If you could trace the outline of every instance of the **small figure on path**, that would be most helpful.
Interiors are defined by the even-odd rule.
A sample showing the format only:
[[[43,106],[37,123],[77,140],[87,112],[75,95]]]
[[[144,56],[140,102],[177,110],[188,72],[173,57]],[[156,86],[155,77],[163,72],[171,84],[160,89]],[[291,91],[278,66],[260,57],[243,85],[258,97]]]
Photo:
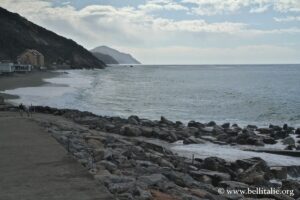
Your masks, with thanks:
[[[18,105],[20,115],[23,116],[23,112],[25,112],[29,118],[31,116],[30,111],[30,109],[21,103],[19,106]]]

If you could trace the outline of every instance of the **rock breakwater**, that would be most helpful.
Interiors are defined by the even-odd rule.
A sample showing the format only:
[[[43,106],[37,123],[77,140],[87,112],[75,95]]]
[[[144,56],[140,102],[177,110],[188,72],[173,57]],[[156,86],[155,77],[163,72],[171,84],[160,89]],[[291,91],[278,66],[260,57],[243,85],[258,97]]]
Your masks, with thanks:
[[[151,141],[155,138],[168,143],[183,140],[183,144],[200,144],[208,142],[213,142],[217,144],[233,144],[260,146],[278,143],[283,139],[285,147],[297,151],[299,145],[291,135],[299,137],[299,130],[286,125],[282,127],[271,125],[267,128],[259,128],[255,126],[249,126],[242,128],[235,124],[230,126],[229,122],[220,126],[213,122],[203,123],[191,121],[186,125],[180,122],[173,122],[163,117],[157,121],[141,119],[137,116],[132,116],[127,119],[116,117],[108,117],[98,116],[91,113],[74,110],[35,106],[35,112],[53,115],[65,118],[79,125],[74,126],[58,122],[40,121],[38,122],[83,165],[94,175],[95,179],[104,184],[116,199],[234,199],[259,198],[282,199],[296,199],[300,197],[299,181],[287,179],[290,169],[282,166],[270,167],[265,161],[258,157],[237,160],[232,163],[221,158],[213,157],[202,159],[197,158],[193,159],[179,156],[163,146]],[[233,195],[221,194],[219,188],[244,190],[248,188],[254,189],[257,187],[287,189],[293,189],[295,196],[270,194],[266,195],[250,194],[237,194]],[[293,171],[296,177],[298,168],[294,166]],[[6,111],[16,109],[6,107]]]

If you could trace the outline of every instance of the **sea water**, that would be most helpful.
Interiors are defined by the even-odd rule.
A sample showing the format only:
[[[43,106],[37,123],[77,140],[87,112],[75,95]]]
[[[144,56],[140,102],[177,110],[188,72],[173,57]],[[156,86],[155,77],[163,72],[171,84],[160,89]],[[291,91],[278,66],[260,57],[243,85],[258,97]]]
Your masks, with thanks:
[[[300,65],[201,65],[197,66],[179,65],[139,65],[134,67],[124,66],[115,66],[100,70],[72,70],[55,78],[45,79],[50,84],[39,87],[22,88],[5,91],[6,93],[18,95],[22,98],[13,101],[17,103],[22,102],[27,104],[40,105],[45,105],[62,108],[69,108],[89,111],[101,115],[128,117],[133,114],[143,118],[158,119],[163,116],[173,120],[178,120],[184,122],[191,120],[206,122],[213,120],[220,123],[226,122],[237,123],[244,125],[248,124],[267,125],[271,123],[281,125],[285,123],[295,126],[299,126],[300,122]]]
[[[186,123],[190,120],[205,122],[213,120],[219,123],[227,122],[236,123],[242,125],[253,124],[261,126],[272,124],[282,125],[286,123],[293,126],[300,127],[300,65],[209,65],[193,66],[175,65],[163,66],[139,65],[134,67],[124,66],[115,66],[100,70],[69,70],[54,78],[46,79],[48,84],[37,87],[20,88],[4,91],[9,94],[19,95],[21,99],[11,100],[15,103],[21,103],[36,105],[44,105],[61,108],[68,108],[91,112],[101,115],[127,117],[131,115],[137,115],[142,118],[157,119],[164,116],[172,120],[178,120]],[[189,145],[173,144],[171,149],[180,154],[189,157],[193,155],[202,158],[210,156],[217,156],[231,160],[260,156],[272,165],[300,165],[300,158],[262,153],[242,151],[239,147],[224,146],[208,143],[199,145]],[[275,145],[269,145],[268,148],[278,148],[283,146],[279,143]]]

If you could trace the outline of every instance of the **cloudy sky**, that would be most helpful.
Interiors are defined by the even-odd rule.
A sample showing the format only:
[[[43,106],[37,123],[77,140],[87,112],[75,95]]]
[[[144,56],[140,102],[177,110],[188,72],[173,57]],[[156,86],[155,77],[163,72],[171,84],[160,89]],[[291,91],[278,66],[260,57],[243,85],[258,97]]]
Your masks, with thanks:
[[[0,0],[0,6],[24,16],[35,23],[66,37],[71,38],[88,49],[101,45],[106,45],[130,53],[143,63],[150,64],[203,64],[284,63],[300,63],[300,0],[70,0]]]

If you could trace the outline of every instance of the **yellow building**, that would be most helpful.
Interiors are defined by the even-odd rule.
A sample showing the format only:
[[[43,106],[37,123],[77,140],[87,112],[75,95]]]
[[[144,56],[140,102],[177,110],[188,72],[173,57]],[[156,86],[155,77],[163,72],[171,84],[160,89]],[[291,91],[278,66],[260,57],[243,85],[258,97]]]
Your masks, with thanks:
[[[44,65],[44,56],[39,51],[31,49],[26,49],[18,58],[18,63],[23,64],[28,64],[37,67],[43,67]]]

